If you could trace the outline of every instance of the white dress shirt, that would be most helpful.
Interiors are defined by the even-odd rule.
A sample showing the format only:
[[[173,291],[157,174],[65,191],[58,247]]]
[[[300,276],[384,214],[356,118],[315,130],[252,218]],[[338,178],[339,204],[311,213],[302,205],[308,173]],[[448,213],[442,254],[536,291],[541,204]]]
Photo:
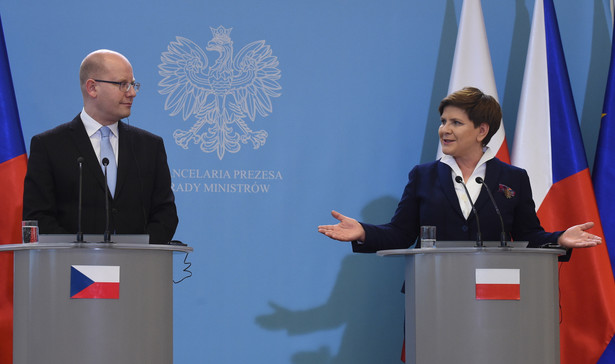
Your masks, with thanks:
[[[484,181],[485,177],[486,167],[486,162],[494,158],[495,154],[489,147],[485,147],[483,151],[484,152],[468,181],[465,181],[466,186],[474,204],[479,195],[481,190],[481,185],[475,181],[476,177],[481,177]],[[451,177],[453,179],[453,183],[460,205],[464,217],[467,219],[472,209],[466,193],[462,185],[456,182],[455,177],[459,176],[463,177],[461,170],[453,156],[445,155],[439,161],[450,166],[452,170]]]

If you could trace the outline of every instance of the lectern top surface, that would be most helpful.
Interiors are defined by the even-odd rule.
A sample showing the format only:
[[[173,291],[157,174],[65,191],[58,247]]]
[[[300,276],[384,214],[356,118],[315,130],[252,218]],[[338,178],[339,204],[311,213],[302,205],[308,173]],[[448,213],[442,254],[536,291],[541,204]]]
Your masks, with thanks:
[[[193,252],[193,248],[189,246],[184,246],[164,244],[139,244],[117,243],[78,243],[70,241],[72,242],[56,243],[40,243],[18,244],[10,244],[0,245],[0,252],[16,251],[56,250],[79,249],[102,250],[136,250],[159,251],[168,251],[189,253]]]
[[[435,241],[435,248],[445,248],[468,247],[476,247],[476,241]],[[523,248],[527,247],[529,241],[509,241],[505,243],[508,247]],[[501,247],[501,242],[499,241],[483,241],[483,247]]]
[[[115,243],[136,244],[149,244],[149,234],[119,234],[117,235],[110,235],[111,242]],[[76,234],[39,234],[39,243],[56,243],[73,242],[76,238]],[[100,243],[104,242],[104,236],[101,234],[83,234],[83,241],[87,243]]]
[[[412,248],[408,249],[401,249],[381,250],[376,253],[380,256],[393,256],[406,255],[429,254],[433,254],[452,253],[457,254],[464,253],[487,254],[544,254],[565,255],[567,251],[563,248],[530,248],[508,247],[464,247],[459,247],[422,248],[416,249]]]

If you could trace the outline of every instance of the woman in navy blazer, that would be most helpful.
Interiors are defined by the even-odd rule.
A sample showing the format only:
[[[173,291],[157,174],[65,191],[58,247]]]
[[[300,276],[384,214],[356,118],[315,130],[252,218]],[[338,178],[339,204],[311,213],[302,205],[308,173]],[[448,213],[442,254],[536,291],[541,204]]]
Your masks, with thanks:
[[[479,176],[491,192],[502,215],[507,239],[529,242],[529,247],[537,247],[547,244],[557,244],[566,248],[594,246],[601,243],[601,238],[585,231],[594,226],[593,222],[576,225],[562,232],[549,233],[544,231],[536,214],[529,179],[526,170],[501,162],[486,145],[500,126],[502,115],[498,102],[492,97],[484,94],[476,88],[467,87],[444,98],[439,107],[442,122],[438,131],[444,157],[437,161],[416,166],[409,174],[409,180],[394,216],[388,224],[376,225],[363,223],[334,211],[332,215],[340,222],[335,225],[320,225],[318,231],[335,240],[352,241],[353,251],[369,253],[387,249],[402,249],[411,247],[417,238],[420,226],[436,226],[437,240],[476,240],[478,234],[476,220],[462,182],[466,185],[474,203],[481,226],[482,240],[500,240],[501,224],[488,195],[476,180]]]

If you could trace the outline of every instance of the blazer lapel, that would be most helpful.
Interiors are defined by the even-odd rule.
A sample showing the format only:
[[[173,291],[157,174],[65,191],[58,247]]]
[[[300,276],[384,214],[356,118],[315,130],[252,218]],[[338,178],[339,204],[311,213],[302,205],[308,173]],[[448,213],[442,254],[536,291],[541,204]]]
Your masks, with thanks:
[[[455,187],[452,180],[451,172],[451,168],[446,164],[441,162],[437,162],[438,180],[443,192],[450,204],[453,209],[463,218],[463,216],[457,195],[455,191]]]
[[[482,188],[488,188],[495,197],[499,183],[498,183],[502,169],[500,165],[495,158],[490,160],[486,164],[486,169],[484,181],[485,187]],[[483,207],[490,199],[486,191],[481,190],[479,196],[476,203],[476,208]],[[491,201],[487,204],[491,206]],[[495,213],[495,211],[492,212]]]

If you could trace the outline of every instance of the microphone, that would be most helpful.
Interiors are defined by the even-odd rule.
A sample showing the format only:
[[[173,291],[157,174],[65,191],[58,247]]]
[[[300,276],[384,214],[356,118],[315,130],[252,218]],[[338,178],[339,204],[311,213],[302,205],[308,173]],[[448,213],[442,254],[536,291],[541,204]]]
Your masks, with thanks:
[[[84,159],[81,155],[77,159],[79,170],[79,176],[78,199],[78,220],[77,225],[78,231],[76,237],[76,243],[83,243],[82,219],[82,202],[83,184],[82,179],[83,181],[83,165]]]
[[[498,207],[492,194],[488,187],[488,186],[485,185],[483,178],[479,177],[475,177],[475,181],[482,186],[480,187],[485,189],[488,194],[498,216],[500,221],[501,226],[500,241],[500,245],[501,247],[505,247],[507,246],[507,242],[505,228],[503,221],[503,219]]]
[[[463,187],[465,191],[471,205],[472,210],[476,218],[477,230],[477,239],[476,246],[478,247],[482,247],[483,243],[480,226],[479,219],[478,215],[468,190],[461,176],[456,176],[455,179],[456,182],[461,184]]]
[[[104,243],[110,243],[109,217],[109,195],[107,177],[107,167],[109,163],[108,157],[107,159],[106,157],[102,159],[102,163],[104,167],[105,187],[105,199],[106,221],[106,225],[104,233]]]

